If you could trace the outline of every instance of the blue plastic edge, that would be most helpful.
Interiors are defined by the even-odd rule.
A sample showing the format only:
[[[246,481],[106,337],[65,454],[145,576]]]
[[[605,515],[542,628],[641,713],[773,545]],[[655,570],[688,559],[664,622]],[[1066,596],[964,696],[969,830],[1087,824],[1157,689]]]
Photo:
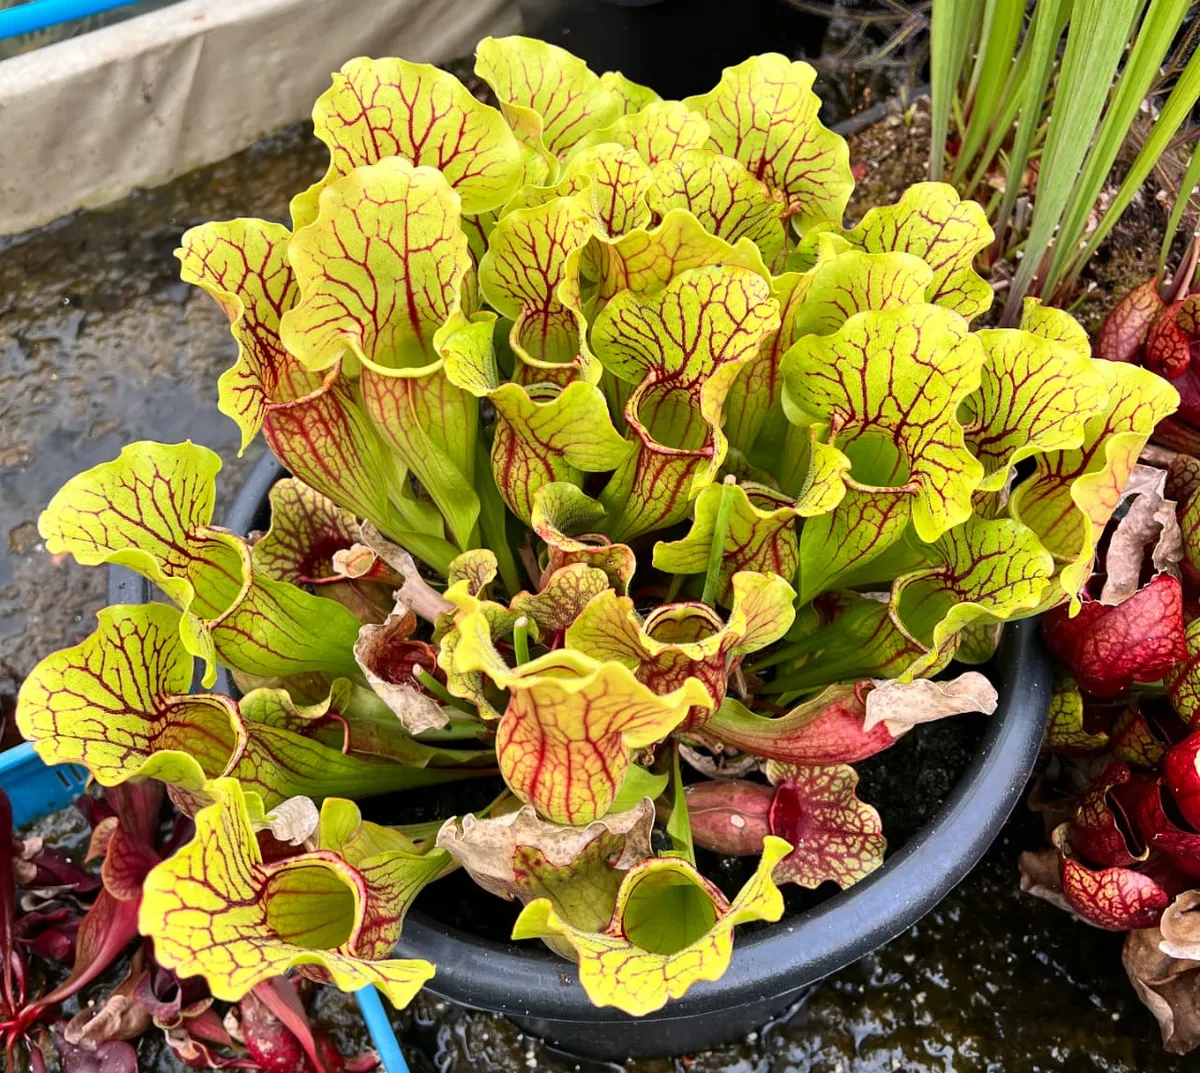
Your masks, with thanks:
[[[29,0],[16,6],[0,10],[0,40],[36,32],[59,24],[84,18],[136,2],[136,0]]]
[[[86,788],[87,770],[72,764],[46,765],[36,753],[32,744],[26,743],[0,753],[0,787],[8,796],[12,805],[14,826],[23,826],[43,815],[69,806]]]

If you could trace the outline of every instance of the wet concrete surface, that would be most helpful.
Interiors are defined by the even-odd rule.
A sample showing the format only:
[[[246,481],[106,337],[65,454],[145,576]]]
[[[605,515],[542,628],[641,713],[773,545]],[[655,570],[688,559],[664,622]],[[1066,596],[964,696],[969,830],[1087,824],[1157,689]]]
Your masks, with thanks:
[[[288,196],[324,171],[324,150],[301,129],[266,140],[235,158],[101,211],[78,215],[35,234],[0,242],[0,519],[9,544],[0,569],[0,669],[8,695],[41,654],[85,637],[104,598],[104,574],[49,557],[36,534],[36,516],[64,479],[140,438],[193,439],[215,448],[225,461],[219,510],[262,448],[236,459],[236,427],[215,410],[216,378],[233,360],[234,347],[223,315],[206,296],[179,283],[172,252],[183,229],[204,220],[246,214],[285,219]],[[1120,937],[1088,929],[1017,890],[1016,855],[1041,839],[1037,822],[1024,815],[1015,820],[975,873],[925,921],[883,949],[834,976],[788,1019],[726,1050],[685,1060],[632,1063],[630,1073],[675,1070],[733,1073],[935,1071],[971,1073],[1097,1070],[1148,1073],[1196,1068],[1196,1061],[1163,1054],[1156,1027],[1133,995],[1119,964]],[[554,1055],[501,1019],[452,1008],[424,995],[410,1010],[395,1016],[414,1070],[448,1071],[594,1068]],[[332,993],[321,999],[322,1015],[352,1051],[362,1042],[361,1025],[348,998]],[[146,1053],[143,1068],[172,1068],[171,1059]]]

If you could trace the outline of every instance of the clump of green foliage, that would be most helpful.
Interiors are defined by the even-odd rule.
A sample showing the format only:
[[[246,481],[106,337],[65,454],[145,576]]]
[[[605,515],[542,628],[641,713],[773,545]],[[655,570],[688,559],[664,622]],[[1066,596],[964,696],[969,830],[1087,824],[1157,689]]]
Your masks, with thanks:
[[[1084,266],[1118,221],[1164,153],[1172,150],[1200,94],[1200,53],[1194,52],[1196,21],[1181,34],[1192,0],[973,0],[933,0],[930,63],[933,96],[930,176],[939,180],[949,165],[951,181],[964,196],[984,198],[990,175],[996,184],[987,211],[1004,246],[1022,253],[1005,303],[1005,323],[1016,324],[1024,297],[1032,292],[1060,305],[1069,301]],[[1093,215],[1120,152],[1143,121],[1147,107],[1154,116],[1117,191],[1097,222]],[[1035,184],[1031,214],[1015,226],[1014,209]],[[1196,133],[1189,126],[1182,137],[1192,141]],[[1037,172],[1032,185],[1027,169]]]
[[[942,183],[921,184],[845,227],[851,179],[846,143],[818,122],[811,67],[769,54],[729,68],[713,92],[674,102],[535,40],[482,41],[476,65],[499,107],[479,101],[445,71],[400,60],[351,60],[315,105],[315,133],[331,148],[328,174],[292,201],[293,227],[244,218],[189,230],[179,251],[184,273],[228,313],[239,357],[220,382],[220,404],[250,443],[260,432],[292,475],[271,491],[271,530],[252,541],[212,524],[217,456],[200,446],[140,443],[67,483],[39,522],[49,551],[140,570],[174,602],[106,609],[90,639],[44,660],[21,690],[17,722],[47,760],[82,763],[102,785],[157,778],[195,819],[196,838],[148,873],[139,917],[161,963],[229,1000],[288,967],[350,989],[374,982],[401,1005],[435,972],[428,962],[391,958],[406,910],[423,886],[461,865],[488,891],[525,903],[513,936],[542,939],[574,961],[591,1000],[643,1015],[727,967],[735,924],[782,915],[781,883],[850,885],[884,861],[879,815],[856,796],[853,763],[884,749],[918,722],[996,706],[996,692],[979,672],[932,681],[952,661],[985,662],[1004,623],[1079,597],[1107,518],[1151,428],[1176,402],[1172,388],[1141,368],[1093,360],[1085,333],[1067,314],[1028,302],[1020,328],[973,331],[993,292],[971,265],[993,238],[981,208]],[[503,792],[488,808],[433,824],[391,828],[364,821],[352,799],[499,774]],[[695,846],[761,857],[752,879],[730,899],[697,869]],[[196,658],[209,688],[223,663],[245,690],[240,698],[188,691]],[[742,779],[684,781],[686,766]],[[670,848],[656,853],[650,835],[657,821]]]

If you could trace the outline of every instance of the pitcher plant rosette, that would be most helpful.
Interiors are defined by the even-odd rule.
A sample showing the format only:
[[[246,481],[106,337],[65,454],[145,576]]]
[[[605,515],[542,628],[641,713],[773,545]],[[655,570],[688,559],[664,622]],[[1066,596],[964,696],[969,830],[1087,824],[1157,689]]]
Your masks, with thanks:
[[[106,608],[90,638],[43,661],[21,689],[18,724],[46,761],[84,764],[101,785],[156,778],[195,821],[195,839],[149,870],[138,920],[165,968],[205,977],[214,996],[231,1000],[288,968],[347,989],[375,983],[401,1006],[435,973],[433,964],[390,957],[407,909],[424,886],[460,867],[491,894],[523,904],[512,935],[542,941],[574,962],[591,1001],[644,1015],[726,970],[737,924],[781,918],[783,885],[850,887],[885,859],[880,815],[857,796],[854,767],[924,721],[996,707],[996,692],[977,670],[934,679],[952,663],[986,662],[1005,622],[1080,601],[1099,538],[1153,426],[1176,407],[1176,391],[1146,369],[1092,358],[1086,334],[1068,314],[1029,301],[1020,328],[972,330],[993,296],[971,263],[993,239],[982,208],[939,183],[920,183],[849,228],[841,221],[852,187],[846,142],[818,123],[813,68],[771,53],[729,68],[712,92],[675,102],[541,42],[517,37],[482,41],[475,66],[497,105],[483,104],[446,71],[398,59],[349,61],[314,107],[315,133],[331,150],[327,174],[292,201],[292,227],[246,218],[191,229],[178,252],[184,277],[214,297],[229,317],[239,356],[220,381],[219,404],[250,444],[260,432],[291,475],[272,489],[270,530],[247,540],[212,523],[218,457],[200,445],[140,443],[66,483],[39,521],[49,552],[138,570],[169,602]],[[448,780],[497,779],[504,790],[489,807],[436,822],[386,828],[363,820],[350,800],[402,790],[401,804]],[[725,891],[697,868],[695,847],[760,858],[743,889]],[[300,796],[321,805],[294,846],[271,835],[272,816]],[[196,660],[205,689],[228,667],[242,696],[189,691]]]

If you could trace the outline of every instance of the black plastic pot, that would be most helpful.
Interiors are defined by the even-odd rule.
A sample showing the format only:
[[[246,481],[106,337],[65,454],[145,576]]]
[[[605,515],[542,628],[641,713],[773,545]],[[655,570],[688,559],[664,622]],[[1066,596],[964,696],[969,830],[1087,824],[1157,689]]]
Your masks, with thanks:
[[[755,54],[770,51],[817,56],[821,51],[828,23],[827,18],[801,11],[783,0],[631,0],[519,0],[525,33],[563,47],[586,61],[595,71],[620,70],[631,79],[651,86],[671,98],[706,92],[718,82],[722,69]]]
[[[743,1036],[789,1008],[812,985],[907,930],[966,877],[994,839],[1019,798],[1038,752],[1050,700],[1052,671],[1035,621],[1010,625],[996,660],[1001,707],[989,720],[976,757],[931,822],[865,880],[800,915],[738,937],[729,969],[719,981],[700,984],[658,1013],[638,1021],[610,1008],[594,1008],[579,985],[575,968],[538,944],[496,943],[454,930],[416,911],[409,913],[397,956],[428,959],[438,967],[430,991],[465,1006],[507,1015],[525,1030],[575,1054],[608,1060],[694,1053]],[[226,515],[226,527],[242,534],[269,526],[268,490],[285,472],[269,455],[257,465]],[[127,569],[115,566],[110,572],[109,601],[115,603],[139,603],[151,600],[151,585]]]

